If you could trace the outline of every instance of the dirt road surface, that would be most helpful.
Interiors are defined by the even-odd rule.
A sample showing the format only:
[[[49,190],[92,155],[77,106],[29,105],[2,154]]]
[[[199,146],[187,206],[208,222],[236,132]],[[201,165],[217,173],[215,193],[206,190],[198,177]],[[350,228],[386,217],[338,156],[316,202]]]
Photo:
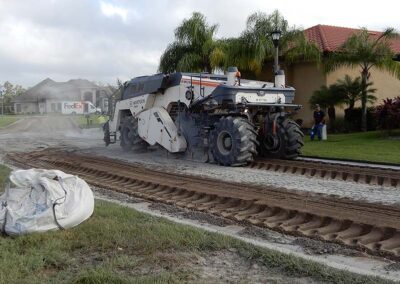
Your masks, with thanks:
[[[23,118],[10,126],[0,130],[0,160],[7,152],[22,152],[30,150],[52,147],[68,147],[89,148],[93,146],[99,147],[103,145],[101,138],[102,134],[100,129],[80,129],[71,117],[57,116],[34,116]]]
[[[366,185],[336,180],[328,180],[277,172],[239,167],[235,168],[228,168],[215,165],[179,159],[175,156],[160,150],[150,150],[145,153],[123,152],[117,143],[105,148],[102,138],[103,134],[101,128],[85,129],[80,129],[71,117],[53,116],[35,116],[25,118],[4,129],[0,129],[0,162],[4,159],[5,155],[11,152],[25,152],[52,147],[58,147],[69,150],[75,150],[80,153],[90,156],[97,155],[127,161],[131,163],[165,171],[215,178],[225,181],[246,183],[255,185],[280,187],[296,191],[317,193],[334,197],[344,197],[354,200],[360,200],[375,203],[381,203],[393,206],[400,206],[400,198],[399,189],[391,187]],[[322,243],[318,245],[318,251],[325,251],[325,245]],[[381,268],[377,268],[380,272],[385,273]]]
[[[23,119],[7,128],[0,130],[0,161],[8,152],[24,152],[51,147],[60,147],[68,149],[75,149],[85,154],[103,156],[122,160],[132,163],[180,173],[220,179],[226,181],[240,182],[256,185],[280,187],[295,190],[317,193],[332,196],[344,197],[356,200],[400,206],[400,195],[398,189],[386,186],[358,184],[353,182],[306,177],[292,174],[239,167],[222,167],[217,165],[180,159],[162,150],[152,150],[145,153],[123,152],[118,143],[105,147],[102,138],[103,134],[101,128],[80,129],[70,116],[36,116]]]

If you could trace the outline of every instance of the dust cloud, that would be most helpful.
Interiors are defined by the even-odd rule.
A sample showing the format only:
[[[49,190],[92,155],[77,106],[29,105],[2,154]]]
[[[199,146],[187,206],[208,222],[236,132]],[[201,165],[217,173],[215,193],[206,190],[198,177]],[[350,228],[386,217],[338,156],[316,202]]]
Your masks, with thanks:
[[[0,160],[2,160],[7,153],[14,152],[23,152],[51,147],[90,148],[96,146],[103,146],[102,136],[103,134],[101,128],[81,129],[74,117],[58,115],[50,116],[39,116],[33,116],[25,117],[13,124],[0,130]]]

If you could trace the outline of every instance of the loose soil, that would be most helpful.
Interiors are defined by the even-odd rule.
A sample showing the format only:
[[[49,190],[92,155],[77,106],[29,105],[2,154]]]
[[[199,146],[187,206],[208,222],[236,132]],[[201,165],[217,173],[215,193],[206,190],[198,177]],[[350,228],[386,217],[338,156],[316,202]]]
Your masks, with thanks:
[[[338,244],[330,243],[323,242],[311,239],[305,238],[296,238],[292,243],[292,244],[301,246],[306,253],[311,254],[323,255],[328,254],[339,254],[349,256],[365,256],[365,254],[359,251],[348,248],[344,248],[344,247]]]
[[[232,250],[216,252],[198,258],[195,262],[196,267],[199,269],[199,281],[202,283],[268,283],[297,284],[320,283],[310,278],[283,277],[277,271],[271,270],[266,270],[261,262],[257,260],[249,259],[239,255],[235,249]]]
[[[165,213],[172,214],[175,216],[180,216],[180,217],[192,220],[196,220],[201,223],[205,223],[221,227],[229,225],[235,223],[231,220],[227,219],[216,216],[202,212],[195,211],[182,208],[179,208],[175,206],[161,203],[152,203],[149,207],[150,209],[159,211]]]

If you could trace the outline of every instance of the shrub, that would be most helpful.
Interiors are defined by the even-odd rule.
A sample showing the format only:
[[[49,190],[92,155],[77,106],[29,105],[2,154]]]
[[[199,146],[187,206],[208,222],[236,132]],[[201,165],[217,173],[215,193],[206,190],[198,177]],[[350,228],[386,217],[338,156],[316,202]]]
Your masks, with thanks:
[[[374,113],[375,117],[377,120],[379,129],[382,129],[390,131],[390,130],[395,129],[400,127],[400,96],[398,96],[392,99],[388,98],[385,100],[383,100],[383,104],[380,105],[375,108]]]
[[[362,114],[361,116],[362,111],[361,108],[356,108],[352,109],[346,109],[345,112],[345,119],[348,124],[349,131],[361,131],[361,120]],[[367,108],[367,129],[368,131],[372,130],[376,130],[377,126],[377,122],[374,113],[375,109],[371,107],[372,108]]]
[[[328,128],[329,132],[332,133],[347,133],[351,131],[351,124],[343,118],[341,117],[339,117],[334,120],[329,121]]]

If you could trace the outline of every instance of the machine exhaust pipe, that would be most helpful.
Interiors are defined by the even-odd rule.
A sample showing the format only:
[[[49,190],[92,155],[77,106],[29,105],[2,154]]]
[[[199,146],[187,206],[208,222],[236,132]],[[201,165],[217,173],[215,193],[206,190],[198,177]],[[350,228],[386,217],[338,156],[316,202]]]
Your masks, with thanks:
[[[236,85],[238,74],[238,68],[236,67],[228,67],[227,74],[227,85],[232,86]]]
[[[276,88],[285,88],[285,76],[284,71],[280,69],[281,70],[278,70],[275,74],[275,81],[274,83]]]

